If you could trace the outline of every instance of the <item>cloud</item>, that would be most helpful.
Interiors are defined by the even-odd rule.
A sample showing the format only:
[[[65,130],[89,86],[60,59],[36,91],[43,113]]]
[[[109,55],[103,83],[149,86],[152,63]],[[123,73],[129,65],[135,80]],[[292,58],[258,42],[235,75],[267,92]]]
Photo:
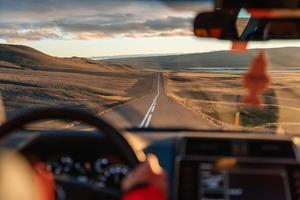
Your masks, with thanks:
[[[192,12],[179,12],[171,9],[158,1],[145,1],[141,3],[134,1],[110,1],[88,0],[83,1],[79,0],[62,0],[58,1],[54,0],[0,0],[0,39],[12,42],[25,41],[32,41],[46,39],[67,39],[90,40],[106,37],[146,37],[167,36],[190,35],[193,16]]]
[[[22,28],[13,26],[2,26],[0,25],[1,26],[0,31],[0,39],[4,40],[7,42],[14,43],[18,42],[31,41],[35,41],[45,39],[45,38],[50,39],[57,39],[62,38],[62,36],[57,29],[49,28],[29,29]]]
[[[153,20],[145,20],[136,22],[136,21],[133,22],[129,20],[124,20],[121,22],[117,22],[114,20],[104,23],[100,21],[96,20],[81,22],[73,21],[71,22],[67,21],[57,22],[56,26],[65,32],[72,33],[76,35],[77,33],[81,34],[86,32],[91,33],[90,35],[97,33],[102,36],[113,37],[123,35],[131,36],[134,37],[135,35],[144,33],[147,34],[154,34],[162,32],[165,32],[166,36],[168,32],[180,30],[189,32],[192,20],[191,18],[173,17],[164,17],[166,18],[161,18]]]
[[[0,40],[11,43],[16,43],[28,41],[37,41],[45,39],[61,39],[65,38],[66,34],[67,33],[60,33],[62,32],[55,28],[40,28],[36,29],[34,28],[29,29],[25,29],[18,27],[10,27],[6,28],[2,27],[0,29]]]

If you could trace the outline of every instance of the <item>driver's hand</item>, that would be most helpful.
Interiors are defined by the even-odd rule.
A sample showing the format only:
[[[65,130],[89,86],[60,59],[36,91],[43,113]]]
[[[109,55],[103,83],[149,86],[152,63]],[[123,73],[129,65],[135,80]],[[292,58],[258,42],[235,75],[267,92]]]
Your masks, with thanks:
[[[161,167],[159,164],[157,157],[152,154],[148,154],[147,157],[146,161],[138,165],[122,182],[122,190],[126,192],[131,190],[139,186],[147,184],[152,185],[157,187],[166,198],[168,193],[168,188],[167,177],[166,173]]]
[[[31,163],[29,163],[27,159],[21,155],[13,151],[5,150],[1,149],[0,154],[0,200],[54,200],[55,196],[54,187],[55,187],[53,178],[51,173],[43,169],[42,162],[39,166],[35,165],[33,170]]]

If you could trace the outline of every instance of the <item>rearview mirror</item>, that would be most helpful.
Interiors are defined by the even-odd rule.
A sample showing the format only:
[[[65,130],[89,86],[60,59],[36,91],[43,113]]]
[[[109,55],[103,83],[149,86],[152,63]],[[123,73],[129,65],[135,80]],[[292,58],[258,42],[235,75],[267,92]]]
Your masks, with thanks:
[[[235,24],[235,19],[233,15],[226,12],[220,11],[216,10],[218,11],[211,12],[199,13],[194,22],[194,34],[199,37],[217,38],[218,39],[237,40],[238,36]]]
[[[283,12],[279,12],[275,15],[273,14],[277,12],[270,12],[269,15],[264,16],[259,12],[255,12],[255,15],[239,16],[239,14],[234,12],[230,12],[225,10],[216,10],[212,12],[201,13],[197,16],[194,22],[194,34],[198,37],[202,37],[215,38],[224,40],[239,41],[262,41],[274,39],[300,39],[300,18],[296,15],[290,15],[289,17],[283,16]]]
[[[239,9],[243,7],[244,8],[257,8],[262,9],[260,8],[268,9],[272,9],[276,8],[281,9],[298,9],[299,7],[299,0],[215,0],[215,6],[216,8],[225,9]]]

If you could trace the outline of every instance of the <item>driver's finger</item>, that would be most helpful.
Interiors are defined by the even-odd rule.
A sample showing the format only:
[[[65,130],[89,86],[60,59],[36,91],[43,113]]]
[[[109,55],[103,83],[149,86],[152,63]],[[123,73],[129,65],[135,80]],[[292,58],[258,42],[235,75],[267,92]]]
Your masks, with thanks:
[[[157,157],[155,155],[149,154],[146,161],[140,164],[123,180],[122,184],[122,188],[125,192],[133,188],[137,185],[141,185],[146,183],[151,184],[153,184],[159,187],[165,192],[167,187],[167,181],[166,174],[159,164]]]

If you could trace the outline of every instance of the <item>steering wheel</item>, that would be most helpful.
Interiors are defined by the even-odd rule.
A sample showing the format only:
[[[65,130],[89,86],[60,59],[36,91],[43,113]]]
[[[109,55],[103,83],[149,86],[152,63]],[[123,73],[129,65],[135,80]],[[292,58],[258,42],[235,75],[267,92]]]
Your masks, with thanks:
[[[23,128],[24,126],[37,121],[53,119],[58,120],[70,120],[79,121],[92,126],[99,130],[111,143],[117,151],[121,153],[127,163],[126,163],[130,168],[134,168],[139,162],[136,155],[131,147],[122,135],[114,128],[106,122],[85,111],[68,108],[43,108],[23,113],[12,119],[6,122],[0,126],[0,140],[17,130]],[[89,185],[85,184],[72,180],[67,179],[61,180],[55,179],[56,184],[61,186],[66,194],[64,199],[109,199],[120,199],[121,191],[114,190],[103,188],[98,188],[93,185]]]

